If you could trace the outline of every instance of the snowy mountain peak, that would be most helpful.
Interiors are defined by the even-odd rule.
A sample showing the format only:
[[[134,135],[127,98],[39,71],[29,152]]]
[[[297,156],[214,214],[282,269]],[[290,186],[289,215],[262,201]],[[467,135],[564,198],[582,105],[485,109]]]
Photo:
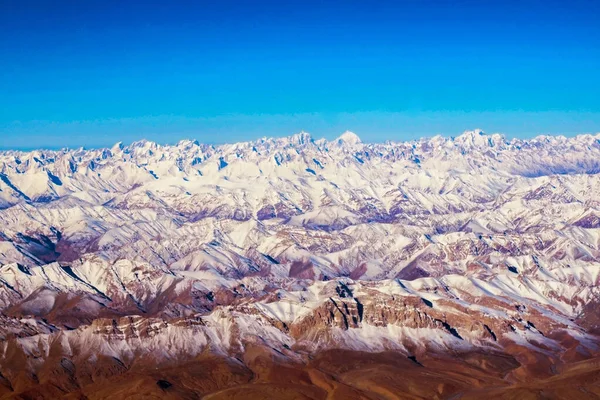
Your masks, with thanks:
[[[146,139],[142,139],[134,142],[129,146],[127,146],[131,149],[139,149],[143,151],[153,149],[160,147],[156,142],[150,141]]]
[[[290,142],[293,144],[297,144],[301,145],[306,144],[313,142],[313,140],[310,134],[304,131],[295,134],[289,137]]]
[[[110,150],[111,150],[111,153],[116,154],[122,151],[124,148],[123,142],[119,141],[121,142],[117,142]]]
[[[350,131],[346,131],[335,140],[339,144],[345,143],[344,144],[354,145],[362,143],[362,142],[358,135]]]
[[[501,145],[506,141],[503,135],[497,134],[487,135],[483,130],[479,129],[474,130],[466,131],[454,139],[454,142],[462,146],[467,147],[497,147]]]
[[[194,146],[198,146],[200,145],[199,141],[195,140],[185,139],[184,140],[180,140],[177,145],[177,147],[183,148],[186,149],[190,148]]]
[[[471,141],[478,140],[478,138],[487,136],[485,132],[483,130],[479,129],[476,129],[472,130],[467,130],[455,138],[455,140],[460,141]]]

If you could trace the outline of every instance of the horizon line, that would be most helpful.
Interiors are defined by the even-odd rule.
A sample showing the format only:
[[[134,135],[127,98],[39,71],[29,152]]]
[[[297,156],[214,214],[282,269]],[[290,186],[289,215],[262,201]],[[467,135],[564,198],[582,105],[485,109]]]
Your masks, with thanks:
[[[79,146],[75,147],[71,146],[43,147],[5,147],[0,144],[0,152],[24,152],[45,151],[66,152],[78,150],[85,151],[111,149],[120,144],[127,147],[137,143],[145,142],[155,144],[161,147],[174,147],[184,141],[195,142],[199,145],[223,146],[244,143],[253,143],[262,140],[279,140],[293,137],[297,135],[306,134],[311,138],[313,142],[324,140],[329,143],[334,142],[339,139],[341,135],[348,133],[353,134],[360,138],[353,130],[346,130],[336,137],[328,140],[325,136],[317,138],[307,131],[301,130],[293,134],[277,136],[264,136],[249,140],[243,140],[230,142],[226,141],[222,142],[208,142],[189,137],[183,137],[175,141],[169,142],[162,142],[143,138],[126,142],[117,140],[110,146]],[[467,129],[456,135],[447,135],[439,133],[435,134],[421,136],[418,138],[406,140],[394,140],[388,139],[384,140],[360,141],[362,145],[394,143],[409,143],[432,139],[438,137],[452,140],[464,134],[477,132],[482,135],[488,136],[497,135],[501,135],[507,143],[517,140],[522,142],[531,141],[544,137],[563,138],[567,139],[582,136],[600,136],[600,131],[594,132],[582,132],[570,134],[553,133],[541,134],[532,134],[532,136],[526,138],[512,137],[503,132],[492,132],[488,133],[484,130],[479,128]]]

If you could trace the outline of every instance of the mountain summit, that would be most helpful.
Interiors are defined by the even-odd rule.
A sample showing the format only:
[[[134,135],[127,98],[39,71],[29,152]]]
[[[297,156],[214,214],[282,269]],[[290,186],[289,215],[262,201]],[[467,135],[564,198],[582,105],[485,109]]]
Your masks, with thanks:
[[[338,137],[335,141],[338,143],[343,143],[345,144],[354,145],[362,143],[362,142],[358,135],[350,131],[346,131]]]
[[[466,131],[454,139],[454,142],[461,146],[468,148],[479,147],[496,147],[500,146],[505,143],[505,139],[503,135],[497,134],[487,135],[483,130],[477,129],[470,131]]]

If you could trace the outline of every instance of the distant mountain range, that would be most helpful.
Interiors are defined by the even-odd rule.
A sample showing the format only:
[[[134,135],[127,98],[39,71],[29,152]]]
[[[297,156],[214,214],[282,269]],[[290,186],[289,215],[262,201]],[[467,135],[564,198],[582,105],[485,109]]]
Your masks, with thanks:
[[[364,143],[350,131],[331,141],[313,139],[308,133],[216,146],[185,140],[171,147],[144,141],[109,149],[18,152],[0,151],[0,398],[124,398],[128,396],[175,398],[293,398],[480,398],[484,396],[595,398],[600,395],[600,135],[554,136],[510,140],[475,129],[453,138],[437,137],[408,142]]]

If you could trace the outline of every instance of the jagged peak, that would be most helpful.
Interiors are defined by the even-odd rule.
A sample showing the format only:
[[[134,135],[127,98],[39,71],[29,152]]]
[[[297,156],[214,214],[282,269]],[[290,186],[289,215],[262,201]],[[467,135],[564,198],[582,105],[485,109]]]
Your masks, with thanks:
[[[156,148],[160,146],[156,143],[152,141],[146,139],[142,139],[132,143],[129,147],[132,148],[146,148],[150,149],[151,148]]]
[[[182,140],[181,140],[177,143],[176,147],[184,148],[188,148],[194,146],[199,146],[200,144],[198,140],[184,139]]]
[[[292,135],[288,137],[289,141],[294,144],[307,144],[313,142],[312,136],[309,133],[302,130],[301,132]]]
[[[111,151],[112,153],[116,153],[120,152],[124,149],[124,145],[122,141],[118,141],[115,145],[112,146]]]

